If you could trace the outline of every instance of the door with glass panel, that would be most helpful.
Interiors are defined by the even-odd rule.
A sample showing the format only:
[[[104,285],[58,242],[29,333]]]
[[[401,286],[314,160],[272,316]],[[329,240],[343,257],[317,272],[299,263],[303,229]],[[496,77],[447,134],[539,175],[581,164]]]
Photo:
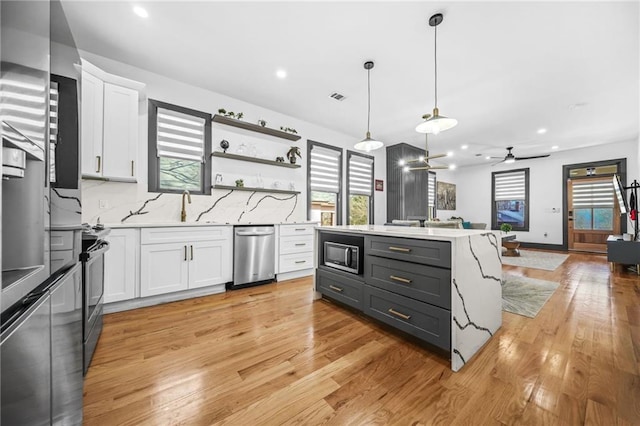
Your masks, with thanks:
[[[614,234],[620,234],[620,214],[617,204],[614,199],[614,189],[612,184],[611,175],[602,177],[582,178],[571,178],[567,180],[568,222],[568,248],[572,250],[598,252],[606,252],[607,248],[606,241],[608,236]]]

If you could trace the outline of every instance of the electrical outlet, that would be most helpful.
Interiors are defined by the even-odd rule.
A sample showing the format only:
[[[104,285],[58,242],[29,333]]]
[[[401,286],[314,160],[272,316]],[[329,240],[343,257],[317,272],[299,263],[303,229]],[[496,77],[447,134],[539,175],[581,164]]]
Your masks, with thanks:
[[[107,209],[108,207],[108,201],[106,200],[99,200],[99,209]]]

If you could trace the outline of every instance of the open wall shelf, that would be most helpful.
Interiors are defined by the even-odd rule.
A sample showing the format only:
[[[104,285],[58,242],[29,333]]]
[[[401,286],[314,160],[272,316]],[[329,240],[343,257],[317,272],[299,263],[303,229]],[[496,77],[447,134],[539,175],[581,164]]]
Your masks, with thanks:
[[[235,154],[220,152],[213,152],[210,156],[215,157],[224,158],[249,162],[264,164],[287,168],[299,168],[302,167],[298,164],[292,164],[284,162],[277,162],[277,161]]]
[[[213,121],[218,123],[227,125],[255,132],[277,137],[288,140],[295,141],[299,140],[301,137],[297,135],[266,127],[261,126],[257,124],[254,124],[231,118],[222,116],[217,114],[213,116]]]
[[[212,187],[213,189],[230,190],[246,191],[255,192],[261,192],[283,194],[300,194],[300,191],[296,191],[276,189],[266,188],[242,187],[222,185],[213,185]]]

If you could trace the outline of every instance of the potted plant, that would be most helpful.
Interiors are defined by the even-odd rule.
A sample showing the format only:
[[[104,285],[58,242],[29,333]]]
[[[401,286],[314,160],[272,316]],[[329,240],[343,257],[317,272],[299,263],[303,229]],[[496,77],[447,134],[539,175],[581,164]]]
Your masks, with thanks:
[[[293,128],[288,127],[280,126],[280,130],[284,132],[293,134],[297,134],[297,130]]]
[[[244,187],[244,184],[243,179],[237,179],[235,182],[236,187]]]
[[[513,229],[512,225],[507,223],[503,223],[500,227],[500,230],[505,233],[509,233]]]
[[[296,164],[296,156],[300,158],[301,158],[300,148],[295,146],[292,146],[287,153],[287,156],[291,164]]]
[[[218,113],[223,116],[235,119],[240,120],[243,118],[243,112],[235,113],[231,111],[227,111],[223,108],[219,108],[221,109],[218,109]]]

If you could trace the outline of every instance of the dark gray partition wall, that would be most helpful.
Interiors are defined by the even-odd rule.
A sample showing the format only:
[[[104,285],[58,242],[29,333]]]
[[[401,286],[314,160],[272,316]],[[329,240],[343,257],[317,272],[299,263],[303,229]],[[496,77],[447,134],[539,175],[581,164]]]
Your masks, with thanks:
[[[421,171],[403,172],[402,167],[398,164],[401,159],[405,160],[419,158],[417,157],[424,154],[424,150],[404,143],[386,147],[387,171],[387,223],[395,219],[405,220],[410,216],[428,216],[427,211],[428,171]]]

